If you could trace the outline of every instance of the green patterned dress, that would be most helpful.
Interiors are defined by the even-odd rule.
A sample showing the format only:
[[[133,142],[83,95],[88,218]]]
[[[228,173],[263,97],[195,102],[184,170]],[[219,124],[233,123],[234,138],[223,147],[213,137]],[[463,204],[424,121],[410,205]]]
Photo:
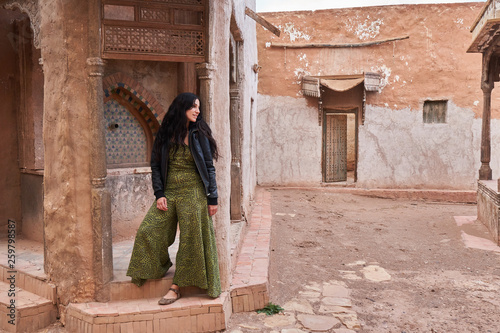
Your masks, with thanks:
[[[171,149],[169,154],[168,171],[165,192],[167,200],[168,210],[164,211],[157,209],[155,200],[137,231],[133,251],[127,273],[132,278],[132,282],[139,286],[143,285],[147,279],[158,279],[163,277],[172,265],[167,248],[174,243],[178,223],[180,232],[180,238],[179,247],[176,258],[176,270],[174,276],[173,283],[181,287],[194,286],[207,290],[207,294],[212,297],[218,297],[221,293],[219,269],[215,237],[212,220],[208,213],[207,200],[203,183],[188,146],[180,145],[174,154],[175,149]]]

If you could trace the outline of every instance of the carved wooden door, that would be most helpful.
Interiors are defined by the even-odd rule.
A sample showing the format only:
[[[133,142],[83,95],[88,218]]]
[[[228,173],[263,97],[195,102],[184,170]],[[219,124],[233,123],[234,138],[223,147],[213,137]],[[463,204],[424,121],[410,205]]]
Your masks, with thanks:
[[[347,115],[336,115],[326,114],[326,121],[325,146],[325,182],[332,182],[347,181]]]

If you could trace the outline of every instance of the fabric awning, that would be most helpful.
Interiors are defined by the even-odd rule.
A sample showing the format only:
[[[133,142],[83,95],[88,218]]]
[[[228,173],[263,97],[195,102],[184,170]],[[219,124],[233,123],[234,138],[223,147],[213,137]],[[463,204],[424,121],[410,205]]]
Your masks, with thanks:
[[[316,76],[304,76],[302,79],[302,93],[306,96],[320,98],[321,94],[321,86],[325,87],[333,91],[344,92],[349,90],[363,83],[365,91],[379,91],[381,84],[381,77],[379,73],[366,72],[362,74],[346,75]]]
[[[326,87],[334,91],[343,92],[351,89],[364,82],[364,77],[360,77],[362,78],[340,79],[321,79],[320,81],[321,85]]]

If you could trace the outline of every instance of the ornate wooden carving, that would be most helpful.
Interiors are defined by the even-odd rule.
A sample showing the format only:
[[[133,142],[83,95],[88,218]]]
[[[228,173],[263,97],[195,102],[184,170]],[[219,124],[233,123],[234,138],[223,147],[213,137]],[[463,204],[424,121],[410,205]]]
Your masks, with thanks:
[[[102,58],[115,59],[149,60],[182,62],[204,62],[207,52],[206,33],[207,35],[208,0],[102,0]]]

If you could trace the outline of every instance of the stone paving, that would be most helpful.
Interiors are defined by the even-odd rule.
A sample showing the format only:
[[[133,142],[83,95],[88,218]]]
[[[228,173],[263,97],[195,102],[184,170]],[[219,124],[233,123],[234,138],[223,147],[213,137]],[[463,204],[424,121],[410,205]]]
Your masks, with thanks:
[[[276,333],[296,333],[319,332],[354,333],[361,328],[356,311],[352,309],[351,291],[343,281],[332,280],[321,284],[314,282],[309,283],[299,293],[295,298],[283,305],[284,312],[280,314],[269,316],[263,314],[259,315],[267,332]],[[256,321],[254,324],[240,324],[238,329],[232,329],[229,333],[258,332],[263,331]]]

